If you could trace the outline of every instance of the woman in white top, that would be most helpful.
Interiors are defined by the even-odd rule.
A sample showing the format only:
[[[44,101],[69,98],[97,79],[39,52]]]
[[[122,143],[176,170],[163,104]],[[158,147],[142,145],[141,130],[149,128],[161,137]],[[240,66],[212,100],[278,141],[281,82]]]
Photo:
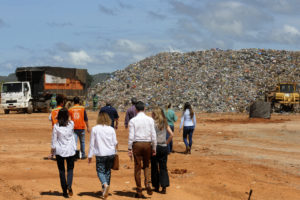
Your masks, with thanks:
[[[100,112],[97,121],[97,125],[92,128],[90,142],[90,147],[88,157],[88,162],[91,163],[93,154],[96,156],[96,166],[97,174],[102,184],[103,194],[103,198],[105,199],[107,198],[110,184],[111,174],[111,170],[116,152],[117,146],[117,142],[115,130],[111,126],[111,120],[108,114],[104,112]]]
[[[180,127],[179,131],[180,133],[183,125],[183,140],[185,144],[186,148],[186,151],[183,153],[187,154],[187,153],[191,154],[192,140],[193,133],[196,125],[196,117],[192,108],[192,107],[189,102],[186,102],[184,106],[183,114],[182,114]],[[187,140],[187,135],[188,137],[189,143]]]
[[[74,125],[73,121],[68,120],[69,116],[67,108],[62,108],[59,112],[57,117],[58,121],[53,128],[52,135],[51,154],[56,156],[57,164],[59,172],[60,179],[61,185],[63,192],[63,196],[66,198],[73,195],[72,186],[73,174],[76,145],[73,131]],[[65,172],[64,159],[67,163],[67,179],[66,181]]]

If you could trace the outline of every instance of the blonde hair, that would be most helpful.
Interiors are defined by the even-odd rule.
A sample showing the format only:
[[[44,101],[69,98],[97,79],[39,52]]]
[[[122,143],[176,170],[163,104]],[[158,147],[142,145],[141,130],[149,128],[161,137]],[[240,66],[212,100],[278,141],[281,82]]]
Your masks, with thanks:
[[[161,108],[157,107],[153,109],[152,116],[155,122],[155,123],[159,130],[161,130],[165,128],[167,128],[168,125],[167,120],[165,116],[164,112]]]
[[[97,119],[96,123],[100,125],[105,125],[110,126],[111,124],[111,120],[108,114],[104,112],[100,112]]]

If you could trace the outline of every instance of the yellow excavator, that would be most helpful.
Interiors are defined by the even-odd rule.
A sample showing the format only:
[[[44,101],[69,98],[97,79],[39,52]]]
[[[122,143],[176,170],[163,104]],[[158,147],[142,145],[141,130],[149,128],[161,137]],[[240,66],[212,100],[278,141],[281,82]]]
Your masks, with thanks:
[[[275,90],[267,92],[265,96],[266,101],[271,103],[271,107],[273,111],[277,112],[281,112],[283,111],[287,112],[291,112],[299,108],[299,98],[300,96],[298,91],[298,87],[297,83],[280,83],[276,86]]]

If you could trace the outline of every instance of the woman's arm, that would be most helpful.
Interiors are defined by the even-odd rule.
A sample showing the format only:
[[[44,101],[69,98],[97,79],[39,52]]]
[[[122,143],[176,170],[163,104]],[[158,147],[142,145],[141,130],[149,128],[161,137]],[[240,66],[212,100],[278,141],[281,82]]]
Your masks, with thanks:
[[[54,155],[55,154],[55,150],[57,141],[57,131],[56,126],[55,124],[52,131],[52,135],[51,148],[51,155]]]
[[[91,163],[93,154],[94,154],[94,150],[95,136],[95,132],[93,127],[92,129],[90,139],[90,144],[88,158],[88,162]]]
[[[169,125],[167,128],[167,134],[169,134],[169,137],[167,141],[166,140],[166,144],[169,144],[171,141],[173,137],[173,133]]]
[[[180,133],[184,123],[184,112],[181,117],[181,121],[179,129],[179,133]]]

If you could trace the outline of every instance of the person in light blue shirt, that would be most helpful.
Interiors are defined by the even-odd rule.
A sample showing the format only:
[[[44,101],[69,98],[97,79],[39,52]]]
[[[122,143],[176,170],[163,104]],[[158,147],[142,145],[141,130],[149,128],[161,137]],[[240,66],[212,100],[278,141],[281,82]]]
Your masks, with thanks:
[[[186,148],[185,154],[191,154],[192,140],[193,133],[196,125],[196,117],[191,105],[189,102],[186,102],[184,106],[183,114],[182,114],[180,126],[180,127],[179,131],[180,133],[183,125],[183,140],[185,144]],[[189,143],[187,140],[187,135],[188,137]]]

